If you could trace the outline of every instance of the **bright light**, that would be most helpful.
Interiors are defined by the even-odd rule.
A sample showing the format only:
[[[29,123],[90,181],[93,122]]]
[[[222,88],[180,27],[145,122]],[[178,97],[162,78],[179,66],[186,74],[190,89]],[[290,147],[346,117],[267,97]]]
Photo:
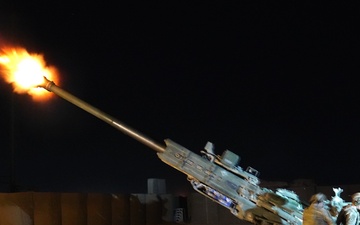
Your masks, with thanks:
[[[20,93],[26,93],[31,95],[35,100],[39,100],[46,99],[53,95],[49,92],[42,88],[37,87],[44,82],[44,77],[49,79],[58,83],[57,77],[57,70],[53,67],[47,66],[45,60],[41,54],[28,53],[25,48],[13,47],[4,47],[0,49],[0,72],[1,76],[5,79],[5,81],[12,84],[15,92]]]

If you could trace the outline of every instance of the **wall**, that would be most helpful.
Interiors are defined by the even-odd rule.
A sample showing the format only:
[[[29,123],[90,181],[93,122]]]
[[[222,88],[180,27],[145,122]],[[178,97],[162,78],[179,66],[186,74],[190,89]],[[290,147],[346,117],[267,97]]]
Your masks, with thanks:
[[[113,194],[91,193],[48,193],[26,192],[21,192],[17,193],[0,193],[0,225],[148,225],[177,224],[174,222],[174,210],[180,206],[184,208],[184,203],[179,204],[179,198],[175,197],[170,194]],[[191,193],[186,199],[186,217],[182,223],[193,225],[249,225],[249,223],[238,219],[225,208],[197,193]],[[299,185],[298,184],[285,189],[293,190],[301,199],[307,201],[313,193],[321,192],[327,195],[330,200],[334,193],[331,186]],[[346,201],[350,201],[350,195],[360,190],[360,185],[349,185],[340,187],[345,190],[340,196]]]

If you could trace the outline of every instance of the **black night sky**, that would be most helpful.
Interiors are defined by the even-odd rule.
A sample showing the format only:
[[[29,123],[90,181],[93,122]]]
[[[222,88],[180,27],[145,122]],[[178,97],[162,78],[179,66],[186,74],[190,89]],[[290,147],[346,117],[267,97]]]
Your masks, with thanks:
[[[60,87],[161,143],[166,137],[199,154],[208,140],[214,142],[217,155],[228,149],[241,156],[240,167],[252,166],[261,172],[260,179],[268,181],[292,181],[296,179],[314,179],[316,183],[326,185],[359,184],[357,170],[360,154],[360,119],[358,7],[342,1],[308,2],[283,1],[269,2],[245,1],[202,3],[182,1],[166,1],[126,4],[89,3],[68,5],[61,3],[20,5],[15,2],[0,8],[0,46],[8,42],[24,47],[29,51],[43,54],[48,64],[55,66],[60,72]],[[120,132],[102,121],[57,96],[46,102],[34,102],[29,95],[14,94],[11,85],[0,79],[0,186],[6,191],[13,173],[14,183],[18,190],[81,192],[146,192],[146,178],[165,178],[170,191],[187,190],[191,188],[184,175],[160,161],[154,151]]]

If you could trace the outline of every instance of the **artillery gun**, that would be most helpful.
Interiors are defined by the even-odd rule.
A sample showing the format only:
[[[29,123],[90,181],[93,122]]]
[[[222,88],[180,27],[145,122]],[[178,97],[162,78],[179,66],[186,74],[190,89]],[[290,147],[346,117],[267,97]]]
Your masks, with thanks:
[[[165,163],[186,175],[188,180],[194,189],[198,192],[230,210],[231,213],[240,219],[248,221],[254,224],[270,224],[279,225],[283,224],[292,225],[302,225],[303,206],[296,193],[292,191],[284,189],[278,189],[275,191],[259,186],[258,171],[250,166],[245,171],[238,165],[240,157],[227,149],[221,156],[214,154],[214,146],[211,142],[207,142],[200,156],[195,153],[169,139],[164,139],[165,145],[158,143],[118,120],[85,102],[62,89],[44,77],[44,83],[38,86],[55,94],[95,116],[114,127],[125,134],[131,137],[156,151],[159,158]]]

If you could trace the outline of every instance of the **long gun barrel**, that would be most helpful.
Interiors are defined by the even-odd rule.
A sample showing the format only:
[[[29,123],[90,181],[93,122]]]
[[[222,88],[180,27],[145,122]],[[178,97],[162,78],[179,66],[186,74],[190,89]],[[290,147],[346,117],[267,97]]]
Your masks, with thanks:
[[[115,118],[103,112],[97,108],[92,106],[89,104],[71,94],[57,86],[54,82],[50,81],[44,77],[45,83],[38,86],[41,87],[51,92],[52,92],[75,105],[100,119],[121,131],[125,134],[133,138],[147,146],[158,152],[165,152],[165,147],[159,144],[132,128],[119,121]]]
[[[57,95],[79,107],[147,146],[156,151],[159,158],[165,163],[177,170],[187,175],[188,180],[196,191],[226,208],[234,215],[240,219],[248,221],[255,224],[294,225],[302,225],[302,206],[296,194],[291,191],[281,189],[276,192],[263,188],[259,186],[258,173],[255,169],[249,167],[244,171],[238,164],[240,157],[227,149],[221,156],[214,154],[212,142],[208,142],[205,147],[205,151],[201,151],[202,156],[191,151],[169,139],[164,139],[166,147],[157,143],[139,132],[133,129],[109,115],[83,101],[62,89],[53,82],[44,77],[44,83],[38,86],[43,88]]]

